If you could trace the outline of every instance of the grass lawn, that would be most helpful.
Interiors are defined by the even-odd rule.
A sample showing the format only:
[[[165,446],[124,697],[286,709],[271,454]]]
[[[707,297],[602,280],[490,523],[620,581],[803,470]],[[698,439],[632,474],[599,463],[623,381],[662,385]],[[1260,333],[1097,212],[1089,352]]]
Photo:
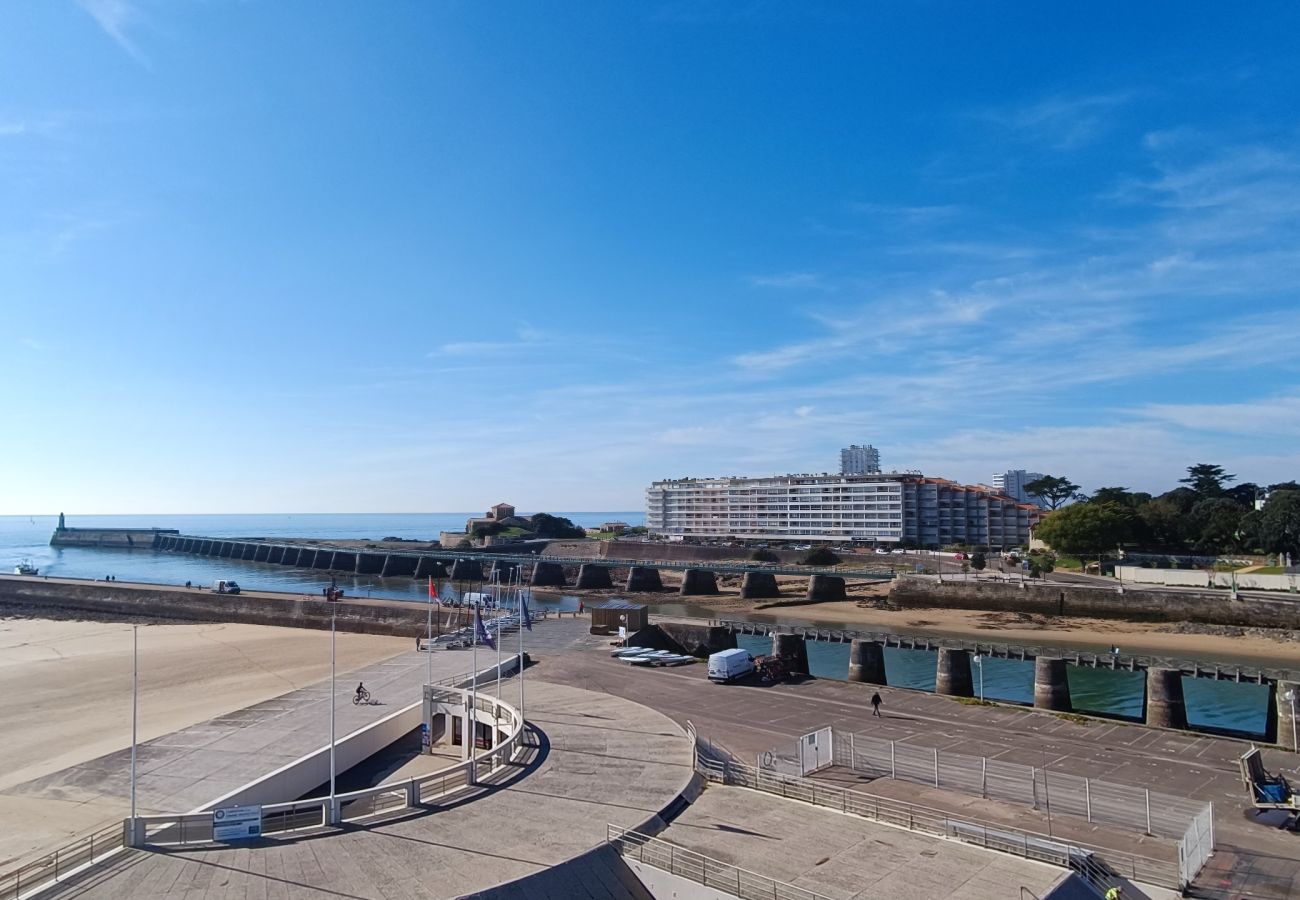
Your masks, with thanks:
[[[1278,566],[1264,566],[1254,570],[1251,574],[1258,574],[1277,575],[1286,574],[1284,567]]]

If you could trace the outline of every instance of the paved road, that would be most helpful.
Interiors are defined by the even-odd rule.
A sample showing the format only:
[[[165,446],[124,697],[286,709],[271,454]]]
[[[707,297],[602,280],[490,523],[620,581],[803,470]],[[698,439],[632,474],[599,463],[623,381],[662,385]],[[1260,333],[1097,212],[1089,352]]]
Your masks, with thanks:
[[[821,679],[771,687],[707,684],[703,666],[647,670],[620,663],[601,650],[570,653],[542,670],[543,677],[639,700],[682,722],[690,719],[703,735],[721,743],[744,761],[774,747],[787,749],[798,736],[826,726],[905,742],[912,745],[999,759],[1152,790],[1214,803],[1218,850],[1200,881],[1225,882],[1258,898],[1300,898],[1300,838],[1247,818],[1236,760],[1246,746],[1242,742],[1191,733],[1055,715],[1020,707],[976,707],[929,693],[883,688],[885,719],[872,719],[867,703],[873,687]],[[1270,749],[1265,754],[1268,767],[1294,772],[1300,764],[1298,755]]]

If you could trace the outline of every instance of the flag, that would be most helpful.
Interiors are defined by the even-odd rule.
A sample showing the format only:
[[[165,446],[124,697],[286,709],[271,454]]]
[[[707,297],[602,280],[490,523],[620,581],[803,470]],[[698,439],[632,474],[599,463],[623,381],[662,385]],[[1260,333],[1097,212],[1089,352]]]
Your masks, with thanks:
[[[428,580],[428,593],[431,601],[440,602],[438,595],[436,583],[435,582],[431,575]]]
[[[481,615],[481,608],[475,607],[475,632],[477,642],[487,645],[490,648],[495,649],[495,644],[489,635],[484,625]]]
[[[525,594],[521,590],[520,595],[520,603],[521,621],[524,627],[531,631],[532,629],[532,621]]]

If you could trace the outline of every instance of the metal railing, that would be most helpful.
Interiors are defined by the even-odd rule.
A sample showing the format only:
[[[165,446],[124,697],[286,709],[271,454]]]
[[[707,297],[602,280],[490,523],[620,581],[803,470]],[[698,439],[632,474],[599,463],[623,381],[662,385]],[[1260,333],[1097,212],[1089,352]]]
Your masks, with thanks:
[[[856,771],[944,789],[961,791],[987,799],[1003,800],[1082,818],[1089,822],[1116,825],[1150,835],[1182,840],[1191,822],[1210,808],[1208,804],[1137,787],[1100,781],[1064,772],[918,746],[907,743],[836,731],[833,739],[834,764]]]
[[[331,822],[355,822],[417,806],[430,806],[454,793],[495,773],[517,759],[523,751],[524,720],[514,708],[492,696],[479,694],[474,708],[500,720],[508,729],[507,736],[491,749],[463,761],[429,774],[335,795],[336,815],[329,816],[330,797],[316,797],[303,800],[262,805],[262,834],[326,827]],[[198,813],[137,816],[139,843],[160,844],[208,843],[213,841],[213,810]],[[469,692],[454,686],[469,678],[464,674],[435,683],[434,688],[442,688],[448,698],[467,699]]]
[[[938,837],[950,839],[1076,871],[1102,891],[1127,879],[1179,890],[1184,886],[1178,863],[1124,853],[1002,825],[990,826],[954,817],[947,812],[845,789],[812,779],[772,773],[740,763],[714,760],[697,754],[697,769],[711,781],[757,790]]]
[[[738,867],[644,834],[607,825],[607,840],[623,857],[746,900],[831,900],[827,896]]]
[[[56,881],[82,866],[124,847],[124,827],[120,821],[114,824],[79,838],[68,844],[16,868],[0,874],[0,900],[15,900],[39,885]]]

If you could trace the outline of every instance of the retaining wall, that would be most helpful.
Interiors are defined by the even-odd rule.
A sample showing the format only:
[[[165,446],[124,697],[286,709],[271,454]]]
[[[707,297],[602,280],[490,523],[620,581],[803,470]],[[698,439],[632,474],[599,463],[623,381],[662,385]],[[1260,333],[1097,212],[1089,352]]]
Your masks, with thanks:
[[[1112,588],[1092,588],[1060,582],[1038,582],[946,581],[941,583],[934,579],[902,576],[891,584],[889,599],[892,604],[905,608],[952,608],[1155,621],[1183,621],[1222,625],[1268,627],[1293,629],[1300,628],[1300,600],[1286,596],[1275,598],[1243,597],[1233,601],[1227,592],[1157,591],[1125,588],[1123,594]]]
[[[323,599],[300,599],[299,595],[261,596],[218,594],[206,590],[127,587],[100,582],[78,583],[18,578],[0,578],[0,613],[61,618],[84,615],[121,619],[142,618],[153,620],[201,622],[227,622],[329,630],[332,606],[336,607],[338,629],[343,631],[417,638],[427,634],[427,607],[423,604],[408,604],[352,603],[345,599],[331,605]]]
[[[1119,565],[1116,569],[1116,576],[1126,584],[1136,583],[1200,587],[1231,588],[1234,582],[1234,572],[1211,572],[1204,570],[1188,570],[1158,569]],[[1300,575],[1245,573],[1235,573],[1235,585],[1242,590],[1270,590],[1294,592],[1300,589]]]

